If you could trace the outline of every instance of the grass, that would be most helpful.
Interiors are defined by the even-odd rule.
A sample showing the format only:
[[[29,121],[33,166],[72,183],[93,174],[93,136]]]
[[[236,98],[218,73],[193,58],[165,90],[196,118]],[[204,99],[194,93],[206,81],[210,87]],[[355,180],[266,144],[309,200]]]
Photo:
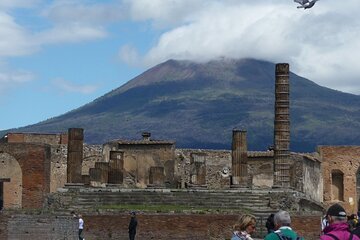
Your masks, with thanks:
[[[245,213],[250,211],[247,209],[222,209],[208,208],[194,207],[183,205],[133,205],[127,204],[123,205],[103,205],[98,207],[97,209],[100,210],[108,210],[129,211],[133,210],[145,212],[168,213],[190,213],[188,212],[200,214],[213,213],[236,212],[241,212]]]

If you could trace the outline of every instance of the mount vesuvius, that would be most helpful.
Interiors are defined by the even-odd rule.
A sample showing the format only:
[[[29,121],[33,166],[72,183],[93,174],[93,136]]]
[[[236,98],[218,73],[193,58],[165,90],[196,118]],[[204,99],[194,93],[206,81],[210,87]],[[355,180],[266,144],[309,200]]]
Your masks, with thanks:
[[[85,143],[102,143],[114,139],[139,139],[141,132],[148,131],[152,133],[153,138],[160,139],[175,140],[177,147],[196,148],[231,149],[232,128],[247,129],[248,146],[249,150],[266,150],[268,146],[273,144],[275,69],[274,63],[250,59],[223,59],[203,63],[169,60],[150,69],[118,88],[75,110],[36,124],[1,132],[66,132],[68,128],[77,127],[84,128]],[[291,72],[290,77],[290,87],[291,151],[315,151],[316,145],[360,145],[360,96],[341,92],[320,86]]]

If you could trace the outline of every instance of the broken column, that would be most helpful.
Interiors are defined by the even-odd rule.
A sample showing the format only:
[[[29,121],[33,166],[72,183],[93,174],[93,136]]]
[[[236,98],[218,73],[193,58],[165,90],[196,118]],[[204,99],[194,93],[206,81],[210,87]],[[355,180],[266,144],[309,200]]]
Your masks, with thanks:
[[[108,182],[110,184],[122,184],[123,182],[123,174],[124,156],[124,152],[120,151],[110,151],[109,167]]]
[[[247,187],[248,183],[247,149],[247,141],[246,132],[247,131],[243,130],[234,129],[233,131],[232,142],[232,176],[231,180],[232,187]]]
[[[191,163],[190,172],[190,182],[188,186],[191,187],[197,187],[206,188],[206,154],[202,153],[191,153],[190,158],[190,165]]]
[[[67,183],[82,183],[82,171],[83,149],[83,129],[81,128],[72,128],[68,129],[68,144],[67,165]]]
[[[279,187],[286,188],[290,187],[290,130],[289,97],[289,64],[285,63],[276,64],[275,75],[275,110],[274,133],[274,187]]]

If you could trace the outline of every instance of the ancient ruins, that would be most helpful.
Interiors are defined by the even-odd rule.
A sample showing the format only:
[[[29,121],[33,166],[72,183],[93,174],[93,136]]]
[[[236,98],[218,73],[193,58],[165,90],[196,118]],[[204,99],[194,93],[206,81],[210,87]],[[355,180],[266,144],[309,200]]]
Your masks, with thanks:
[[[144,132],[139,140],[118,139],[99,145],[87,145],[84,141],[84,130],[80,128],[70,128],[67,133],[52,134],[34,133],[7,133],[0,141],[0,208],[5,210],[18,209],[40,209],[53,204],[61,198],[62,208],[66,205],[70,208],[76,206],[77,202],[69,200],[69,192],[90,193],[98,201],[112,201],[108,200],[99,200],[104,192],[133,192],[134,196],[139,192],[144,196],[151,191],[163,197],[161,201],[170,202],[166,193],[171,191],[175,194],[185,194],[190,201],[196,202],[189,193],[203,194],[215,198],[215,194],[242,196],[238,193],[266,193],[269,199],[266,207],[274,209],[285,208],[297,211],[317,211],[319,216],[323,208],[334,202],[341,202],[349,213],[354,213],[359,209],[360,187],[360,146],[319,146],[311,153],[296,153],[290,151],[289,64],[277,64],[275,71],[275,103],[274,136],[273,148],[262,151],[248,151],[246,129],[233,129],[231,150],[178,149],[173,141],[157,140],[148,132]],[[126,203],[127,199],[122,198],[117,202]],[[285,198],[281,193],[289,193]],[[128,204],[132,202],[131,195]]]

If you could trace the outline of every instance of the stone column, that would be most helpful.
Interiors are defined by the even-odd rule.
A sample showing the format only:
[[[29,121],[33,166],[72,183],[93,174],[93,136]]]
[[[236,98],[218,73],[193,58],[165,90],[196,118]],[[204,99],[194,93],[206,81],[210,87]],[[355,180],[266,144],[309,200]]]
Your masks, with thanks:
[[[274,187],[290,188],[290,121],[289,106],[290,102],[289,91],[289,64],[285,63],[276,64],[275,75],[275,110],[274,133]]]
[[[247,187],[248,182],[247,157],[247,141],[246,132],[245,130],[241,130],[233,129],[232,144],[232,186],[235,187],[235,186],[242,187]]]
[[[120,151],[110,151],[109,168],[110,166],[109,173],[108,179],[109,177],[108,183],[113,184],[122,184],[123,182],[123,174],[124,156],[124,152]]]
[[[68,130],[68,144],[67,165],[67,183],[81,183],[82,181],[82,171],[83,149],[83,129],[81,128],[71,128],[69,129]]]
[[[95,168],[99,169],[101,170],[100,181],[102,183],[108,183],[109,164],[108,162],[96,162],[95,164]]]
[[[190,156],[190,165],[191,163],[190,172],[190,182],[189,187],[206,187],[206,154],[202,153],[191,153]]]

